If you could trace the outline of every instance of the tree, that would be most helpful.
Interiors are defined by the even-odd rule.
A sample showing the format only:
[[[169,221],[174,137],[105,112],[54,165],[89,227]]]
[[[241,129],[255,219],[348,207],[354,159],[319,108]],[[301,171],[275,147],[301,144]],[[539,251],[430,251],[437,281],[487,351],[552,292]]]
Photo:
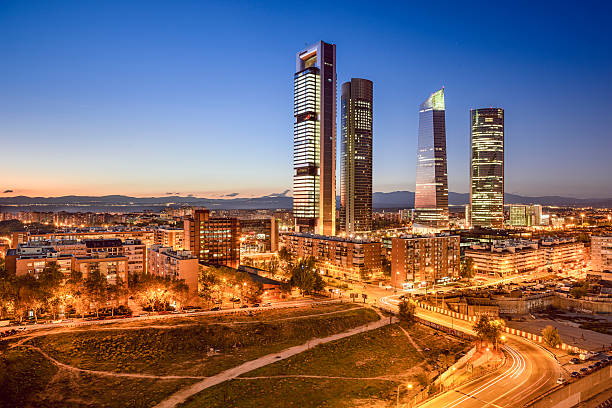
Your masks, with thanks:
[[[371,269],[367,267],[365,267],[360,269],[360,277],[361,281],[366,281],[370,278],[371,274]]]
[[[309,257],[305,259],[300,259],[297,264],[292,267],[291,274],[290,283],[292,287],[297,287],[300,291],[302,295],[315,291],[315,286],[320,287],[320,283],[317,283],[317,276],[318,274],[315,269],[315,261],[313,257]]]
[[[322,277],[320,273],[317,271],[315,271],[313,289],[314,292],[320,292],[324,290],[325,288],[325,282]]]
[[[72,271],[64,286],[66,294],[66,303],[74,308],[75,312],[83,317],[85,313],[89,311],[89,303],[85,291],[83,277],[82,273],[79,271]]]
[[[385,276],[390,277],[391,275],[391,263],[389,260],[388,261],[384,255],[382,258],[382,271]]]
[[[15,302],[15,312],[19,317],[21,321],[25,313],[32,310],[35,321],[37,322],[38,312],[42,305],[39,289],[39,281],[33,275],[28,273],[28,274],[17,277],[16,286],[17,290]]]
[[[96,316],[99,317],[99,311],[100,307],[106,306],[108,299],[108,283],[106,277],[100,272],[99,268],[91,267],[87,277],[84,282],[84,292],[89,304],[94,306],[96,311]]]
[[[481,315],[478,320],[473,326],[473,329],[479,339],[480,342],[482,343],[483,340],[485,340],[488,334],[489,326],[490,324],[489,319],[487,315]]]
[[[471,257],[467,257],[461,262],[460,267],[460,274],[462,278],[465,278],[469,280],[473,278],[475,275],[475,271],[474,262],[472,258]]]
[[[134,274],[129,276],[129,281],[128,290],[129,296],[133,299],[145,309],[154,311],[163,310],[167,310],[171,307],[178,309],[189,299],[189,289],[184,280],[170,278],[151,275]]]
[[[399,317],[400,321],[406,322],[412,324],[415,320],[416,303],[412,299],[408,300],[404,299],[399,303]]]
[[[481,315],[478,321],[473,325],[473,329],[482,344],[483,339],[492,343],[496,348],[504,326],[503,320],[490,320],[487,315]]]
[[[0,265],[0,319],[4,319],[12,312],[14,312],[17,295],[17,278],[15,273],[11,273],[3,268],[4,265]]]
[[[243,298],[245,302],[253,304],[261,302],[263,291],[263,285],[258,282],[251,281],[246,284],[243,294]]]
[[[562,344],[562,341],[559,333],[557,329],[549,325],[542,330],[542,337],[544,342],[549,346],[554,348]]]
[[[293,270],[294,265],[293,264],[293,258],[291,254],[285,246],[278,251],[278,256],[280,263],[280,268],[283,273],[285,277],[291,277]]]
[[[114,285],[109,285],[107,289],[108,293],[108,300],[110,301],[111,309],[111,315],[114,316],[115,307],[116,309],[121,305],[123,300],[126,300],[127,295],[128,291],[126,284],[120,277],[117,277]]]
[[[41,303],[51,309],[53,314],[53,318],[56,318],[59,306],[63,303],[62,288],[64,277],[57,262],[51,262],[45,266],[38,276],[38,291]]]
[[[198,280],[198,296],[208,304],[213,300],[215,287],[213,287],[217,284],[217,280],[214,274],[209,270],[205,268],[202,268],[199,275]]]
[[[578,299],[585,296],[588,292],[589,288],[589,284],[585,281],[582,285],[579,286],[575,286],[571,288],[569,293],[574,297]]]

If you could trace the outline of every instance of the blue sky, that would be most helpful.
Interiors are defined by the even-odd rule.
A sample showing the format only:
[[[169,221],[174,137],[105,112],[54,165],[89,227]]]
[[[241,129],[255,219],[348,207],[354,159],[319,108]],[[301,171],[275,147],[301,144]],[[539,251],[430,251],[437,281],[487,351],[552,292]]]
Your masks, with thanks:
[[[292,161],[292,84],[296,51],[320,39],[337,44],[338,85],[354,76],[374,80],[374,191],[414,190],[418,104],[443,85],[446,89],[449,189],[460,193],[468,190],[469,108],[499,106],[506,110],[506,191],[519,194],[612,197],[612,102],[612,30],[608,20],[612,11],[606,2],[546,3],[380,2],[297,3],[293,2],[117,1],[0,1],[0,139],[2,143],[0,189],[28,195],[100,194],[164,195],[168,192],[213,196],[236,192],[246,196],[280,192],[291,187]]]

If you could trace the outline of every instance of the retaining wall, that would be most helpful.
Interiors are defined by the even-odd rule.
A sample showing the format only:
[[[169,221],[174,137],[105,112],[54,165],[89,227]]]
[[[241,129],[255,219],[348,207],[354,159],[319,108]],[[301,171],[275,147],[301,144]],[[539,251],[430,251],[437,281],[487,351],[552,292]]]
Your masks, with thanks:
[[[569,408],[575,406],[581,402],[585,401],[602,392],[612,388],[612,366],[608,366],[603,368],[575,381],[556,388],[530,402],[525,406],[536,408]]]

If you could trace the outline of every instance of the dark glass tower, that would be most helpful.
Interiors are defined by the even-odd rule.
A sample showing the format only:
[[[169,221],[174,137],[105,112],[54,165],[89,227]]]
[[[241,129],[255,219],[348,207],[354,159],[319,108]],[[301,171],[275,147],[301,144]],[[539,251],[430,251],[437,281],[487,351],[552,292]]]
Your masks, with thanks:
[[[420,105],[417,161],[414,227],[419,228],[437,230],[448,228],[449,218],[446,143],[444,87],[442,89],[432,94]]]
[[[320,41],[298,53],[296,57],[296,72],[294,76],[294,168],[293,191],[293,211],[297,232],[312,232],[325,235],[335,235],[335,222],[336,192],[335,186],[336,158],[336,52],[335,45]]]
[[[341,94],[341,192],[340,229],[348,234],[370,231],[372,222],[372,126],[373,102],[373,83],[368,79],[352,78],[351,81],[343,84]]]
[[[503,206],[504,202],[504,111],[500,108],[471,109],[471,145],[470,168],[470,185],[471,227],[503,228],[504,220]]]

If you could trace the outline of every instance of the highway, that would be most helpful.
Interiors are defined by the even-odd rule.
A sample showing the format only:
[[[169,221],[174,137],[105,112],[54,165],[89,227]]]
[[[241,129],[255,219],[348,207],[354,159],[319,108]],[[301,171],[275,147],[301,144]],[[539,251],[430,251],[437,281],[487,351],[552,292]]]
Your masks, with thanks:
[[[520,337],[505,334],[506,338],[504,349],[506,353],[506,361],[502,367],[490,374],[449,391],[443,393],[417,406],[422,407],[437,408],[472,407],[519,407],[523,406],[532,399],[557,385],[556,381],[561,376],[561,368],[552,354],[542,347]],[[417,308],[416,316],[426,320],[462,331],[469,334],[474,334],[471,327],[473,323]],[[379,303],[384,307],[396,309],[399,301],[396,295],[380,298]]]

